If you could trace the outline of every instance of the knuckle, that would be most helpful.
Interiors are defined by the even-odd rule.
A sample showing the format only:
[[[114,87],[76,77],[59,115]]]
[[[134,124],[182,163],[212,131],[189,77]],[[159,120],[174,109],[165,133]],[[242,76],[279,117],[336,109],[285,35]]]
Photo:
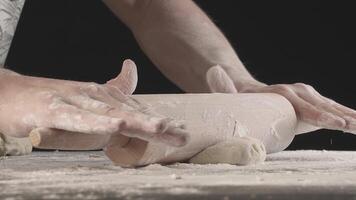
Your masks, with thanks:
[[[155,132],[159,134],[159,133],[163,133],[167,131],[168,127],[168,125],[169,121],[166,119],[153,118],[150,120],[154,121],[154,128]]]
[[[51,110],[58,110],[62,109],[65,103],[64,98],[61,97],[56,95],[52,95],[54,96],[48,97],[47,101],[48,105],[48,109]]]
[[[300,88],[304,90],[310,91],[314,91],[314,88],[310,85],[302,83],[295,83],[294,85],[299,88]]]
[[[53,91],[43,91],[38,93],[39,97],[40,97],[46,100],[50,101],[54,99],[59,95],[55,94],[57,93]]]
[[[85,91],[91,93],[96,93],[102,91],[102,86],[98,84],[93,82],[91,82],[87,83],[84,87],[81,88]]]
[[[79,95],[84,94],[82,92],[82,88],[80,87],[72,87],[70,88],[66,91],[67,95]]]
[[[296,105],[295,108],[296,106],[296,111],[299,116],[304,119],[305,119],[309,118],[310,114],[311,116],[312,110],[309,106],[303,105]]]
[[[298,87],[305,87],[307,85],[303,83],[298,82],[300,83],[294,83],[293,85],[297,86]]]
[[[295,106],[297,115],[302,119],[305,119],[307,115],[306,114],[307,108],[303,106]]]
[[[331,104],[328,102],[320,102],[316,104],[315,107],[319,109],[325,109],[329,107],[330,107]]]
[[[275,85],[274,90],[274,91],[278,93],[287,94],[293,92],[292,90],[288,85],[284,84],[278,84],[280,85]]]

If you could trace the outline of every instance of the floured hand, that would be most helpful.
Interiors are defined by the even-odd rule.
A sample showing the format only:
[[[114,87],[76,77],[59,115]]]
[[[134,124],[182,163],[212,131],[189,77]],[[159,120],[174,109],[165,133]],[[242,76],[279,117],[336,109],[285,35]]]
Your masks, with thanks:
[[[6,83],[6,87],[0,88],[2,96],[0,100],[0,132],[4,133],[11,136],[22,137],[26,137],[33,129],[40,128],[37,132],[42,135],[51,135],[56,136],[57,130],[64,130],[60,133],[79,133],[91,135],[102,135],[101,139],[107,141],[112,134],[120,133],[130,137],[135,137],[147,140],[153,140],[162,142],[177,146],[184,145],[184,132],[167,118],[148,115],[141,111],[140,103],[134,101],[121,91],[130,93],[134,90],[137,81],[137,77],[135,64],[131,61],[127,60],[124,64],[122,73],[115,79],[103,85],[98,84],[31,77],[19,75],[5,74],[1,76],[1,82]],[[128,87],[129,84],[134,87]]]
[[[301,83],[291,84],[285,84],[269,85],[271,86],[259,83],[247,85],[238,91],[242,93],[276,93],[282,95],[291,102],[299,118],[299,123],[296,132],[298,134],[308,132],[322,128],[345,131],[345,132],[356,133],[356,111],[340,104],[339,104],[332,100],[319,94],[312,86]],[[220,66],[214,66],[207,72],[207,80],[211,90],[214,92],[231,93],[236,93],[237,91],[232,79]],[[214,78],[211,77],[218,77],[218,80]]]

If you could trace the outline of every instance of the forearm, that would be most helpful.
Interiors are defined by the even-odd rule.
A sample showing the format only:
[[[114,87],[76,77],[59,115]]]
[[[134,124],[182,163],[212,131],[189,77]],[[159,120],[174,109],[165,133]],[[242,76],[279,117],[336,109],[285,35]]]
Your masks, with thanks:
[[[138,1],[141,5],[134,8],[140,15],[140,17],[136,17],[136,21],[126,21],[137,39],[141,47],[159,69],[168,77],[183,89],[189,92],[206,92],[208,89],[205,78],[206,71],[211,67],[218,64],[222,66],[233,80],[237,87],[249,82],[256,82],[243,65],[235,52],[225,37],[221,32],[205,14],[190,0],[168,1],[158,0],[152,1]]]

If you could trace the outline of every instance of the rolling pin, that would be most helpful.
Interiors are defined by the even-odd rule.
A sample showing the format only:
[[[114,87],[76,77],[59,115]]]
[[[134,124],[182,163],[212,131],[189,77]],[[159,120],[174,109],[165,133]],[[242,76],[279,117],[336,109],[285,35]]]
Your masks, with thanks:
[[[297,118],[294,110],[290,102],[280,95],[267,93],[249,94],[175,94],[133,95],[132,98],[144,104],[155,112],[182,122],[190,134],[188,143],[182,147],[172,147],[161,143],[153,142],[148,142],[135,138],[129,138],[119,134],[111,136],[91,135],[60,132],[59,130],[45,136],[39,134],[39,129],[31,132],[30,138],[34,147],[48,149],[77,150],[90,150],[104,148],[106,155],[116,164],[122,166],[140,166],[155,163],[167,163],[183,161],[187,160],[208,147],[223,141],[227,141],[237,137],[251,137],[260,140],[265,146],[267,153],[271,153],[284,150],[291,142],[295,135],[295,130],[297,123]],[[64,141],[60,138],[66,138]]]

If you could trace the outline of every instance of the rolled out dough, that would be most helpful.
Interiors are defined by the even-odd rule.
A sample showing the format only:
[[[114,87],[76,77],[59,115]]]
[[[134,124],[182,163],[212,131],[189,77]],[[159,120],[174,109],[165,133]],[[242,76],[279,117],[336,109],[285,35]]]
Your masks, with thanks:
[[[226,141],[219,142],[217,144],[207,148],[193,157],[189,161],[190,163],[199,164],[215,164],[222,163],[244,165],[257,164],[263,162],[266,157],[266,150],[264,144],[260,141],[256,139],[249,137],[235,137],[237,138],[232,138]]]
[[[295,112],[291,104],[282,96],[275,94],[260,93],[258,94],[181,94],[159,95],[134,95],[133,98],[148,105],[148,107],[158,113],[184,122],[190,134],[190,140],[186,146],[178,148],[172,147],[159,143],[142,141],[138,139],[129,139],[124,146],[115,145],[115,139],[112,140],[110,145],[106,149],[107,156],[116,164],[122,166],[139,166],[154,163],[166,163],[184,161],[189,160],[194,163],[213,163],[222,162],[236,164],[248,164],[263,161],[266,154],[284,150],[291,142],[294,137],[297,120]]]

